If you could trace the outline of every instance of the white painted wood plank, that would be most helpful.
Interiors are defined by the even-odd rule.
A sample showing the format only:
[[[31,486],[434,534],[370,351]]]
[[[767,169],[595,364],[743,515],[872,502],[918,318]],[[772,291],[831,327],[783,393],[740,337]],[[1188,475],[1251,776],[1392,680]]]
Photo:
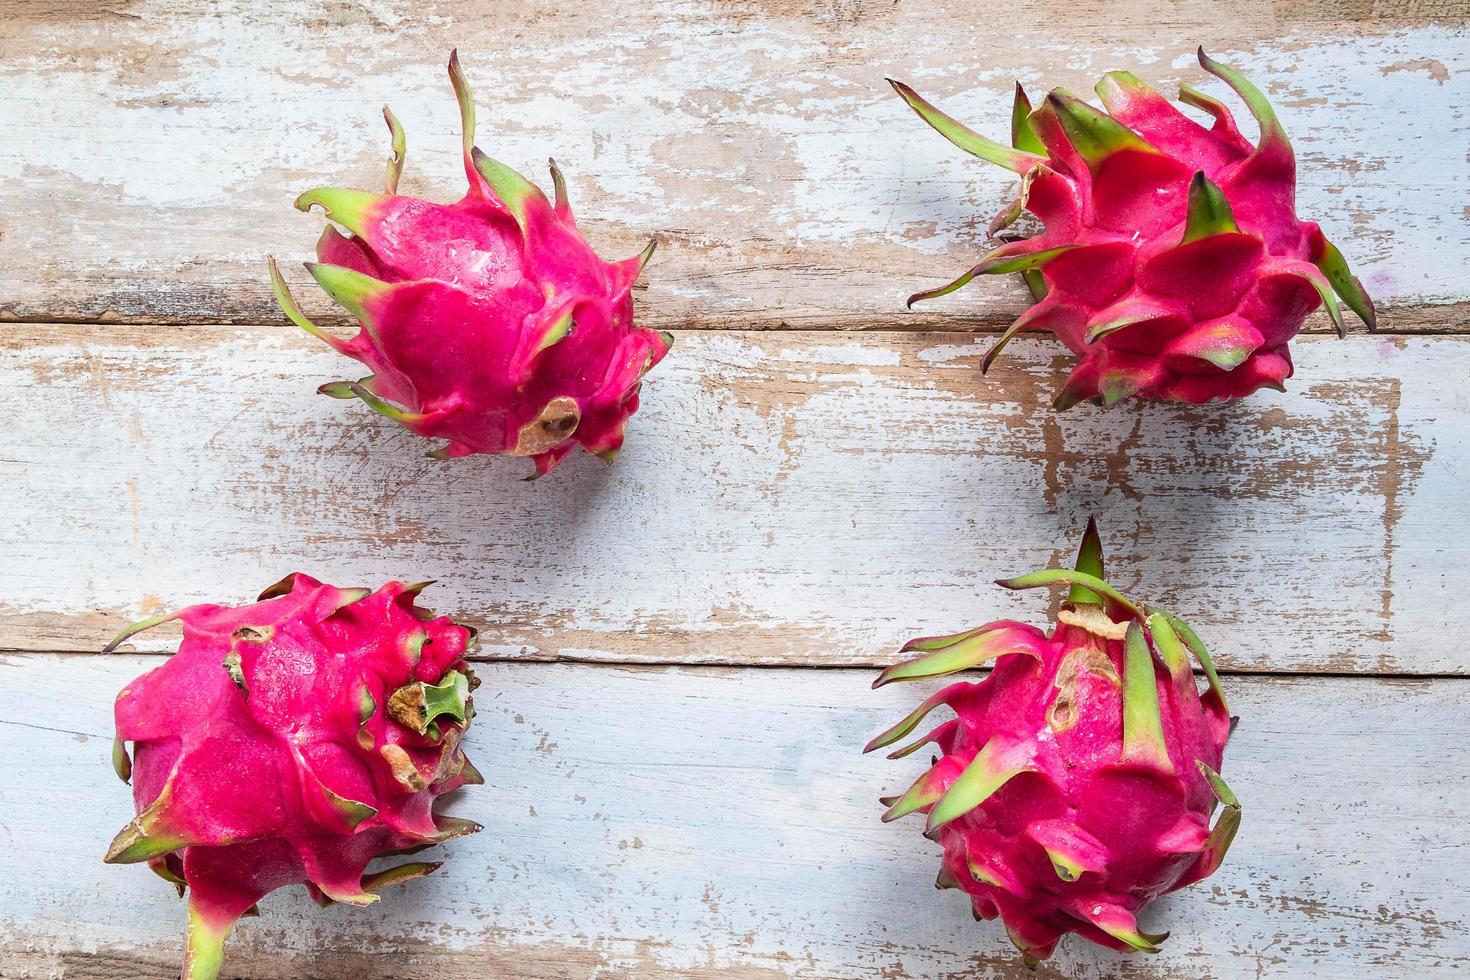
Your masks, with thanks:
[[[1462,137],[1470,121],[1470,46],[1463,3],[1419,0],[1382,4],[1220,2],[1171,5],[1161,32],[1159,6],[1150,0],[1056,0],[990,8],[979,18],[966,0],[733,3],[645,0],[592,9],[547,1],[519,4],[401,0],[331,6],[288,0],[196,4],[173,0],[48,4],[0,0],[0,129],[17,137],[0,143],[0,235],[13,261],[0,264],[0,318],[278,321],[264,274],[264,257],[305,258],[322,221],[290,210],[297,192],[326,182],[378,186],[387,145],[378,107],[390,101],[409,130],[407,191],[452,200],[461,186],[456,113],[442,66],[456,44],[481,95],[481,143],[496,156],[539,177],[549,153],[567,169],[583,226],[610,258],[636,252],[651,235],[663,241],[640,315],[661,327],[996,326],[1024,308],[1015,284],[986,283],[905,320],[901,299],[967,269],[983,248],[985,223],[1013,196],[1008,173],[970,161],[920,124],[883,83],[885,73],[907,78],[988,133],[1004,133],[1013,80],[1086,92],[1103,71],[1122,66],[1171,89],[1181,79],[1224,93],[1192,63],[1197,42],[1251,74],[1273,97],[1302,157],[1301,212],[1324,223],[1385,308],[1385,327],[1412,330],[1462,327],[1470,217],[1461,205],[1470,174]]]
[[[481,626],[488,651],[498,657],[799,664],[882,664],[912,634],[976,625],[997,614],[1041,617],[1046,597],[1002,593],[991,580],[1068,559],[1088,513],[1103,523],[1115,584],[1187,616],[1231,669],[1465,673],[1465,647],[1444,640],[1469,628],[1470,538],[1463,488],[1470,465],[1470,406],[1464,395],[1470,340],[1410,338],[1301,341],[1291,394],[1263,393],[1228,408],[1127,404],[1102,412],[1086,404],[1058,417],[1047,405],[1068,359],[1051,342],[1018,341],[987,379],[976,368],[986,340],[961,334],[685,333],[649,381],[625,451],[611,470],[583,455],[535,484],[522,460],[475,458],[440,464],[421,457],[430,445],[363,409],[312,394],[352,364],[294,329],[13,326],[0,337],[0,383],[9,422],[0,434],[1,649],[94,650],[128,621],[196,601],[241,601],[294,568],[343,584],[435,578],[434,605]],[[138,640],[160,650],[165,631]]]
[[[879,824],[877,795],[904,786],[923,764],[859,756],[859,746],[924,694],[920,686],[871,693],[869,672],[488,665],[468,746],[489,783],[460,793],[448,808],[486,824],[484,833],[447,845],[448,863],[436,876],[400,888],[371,910],[316,910],[301,893],[276,893],[233,939],[227,966],[253,977],[435,977],[991,977],[1025,975],[997,923],[973,923],[960,897],[933,889],[938,854],[915,823]],[[1128,957],[1068,940],[1041,978],[1445,977],[1470,968],[1463,871],[1470,859],[1467,681],[1232,678],[1231,705],[1242,717],[1224,772],[1244,802],[1244,825],[1223,869],[1208,881],[1159,901],[1145,916],[1146,927],[1174,932],[1158,958]],[[108,765],[112,695],[152,658],[30,655],[0,663],[0,739],[11,770],[0,799],[7,873],[0,877],[0,975],[168,977],[179,950],[182,911],[171,890],[142,867],[106,868],[99,859],[112,834],[131,815],[130,796]]]

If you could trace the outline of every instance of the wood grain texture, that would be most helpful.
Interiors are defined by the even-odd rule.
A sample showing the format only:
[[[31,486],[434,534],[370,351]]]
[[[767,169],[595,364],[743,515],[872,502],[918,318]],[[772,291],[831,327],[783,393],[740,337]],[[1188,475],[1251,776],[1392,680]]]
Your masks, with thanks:
[[[858,748],[935,685],[869,692],[867,671],[622,668],[562,665],[487,665],[467,746],[489,782],[454,796],[447,809],[485,824],[484,833],[446,845],[446,867],[429,879],[402,886],[370,910],[317,910],[295,889],[268,897],[261,918],[243,922],[230,948],[225,976],[453,979],[506,975],[555,978],[1028,977],[997,923],[974,923],[958,895],[933,889],[938,854],[914,822],[880,825],[877,795],[905,786],[923,763],[859,756]],[[1461,870],[1470,862],[1470,783],[1464,765],[1470,681],[1235,678],[1230,701],[1242,719],[1223,770],[1244,803],[1244,826],[1221,872],[1150,907],[1143,925],[1173,932],[1159,957],[1126,957],[1069,939],[1037,979],[1061,978],[1445,977],[1470,968],[1470,944]],[[179,951],[183,912],[172,891],[142,867],[105,867],[99,856],[132,807],[108,762],[113,694],[157,658],[34,655],[0,663],[0,729],[14,787],[47,787],[47,806],[11,789],[0,795],[8,873],[0,878],[0,976],[169,978]]]
[[[537,2],[385,0],[369,4],[123,0],[103,4],[0,2],[0,129],[18,136],[0,143],[0,240],[12,261],[0,264],[0,319],[279,323],[264,273],[264,257],[306,258],[322,221],[290,210],[297,192],[326,182],[378,186],[387,145],[378,107],[390,101],[410,132],[406,191],[447,199],[459,196],[457,117],[442,66],[457,44],[481,96],[481,143],[496,156],[537,176],[550,153],[566,168],[584,229],[609,258],[636,253],[651,235],[663,243],[640,307],[644,322],[664,327],[992,329],[1025,307],[1015,283],[986,282],[912,316],[901,312],[906,294],[950,280],[983,250],[985,224],[1011,197],[1010,174],[972,162],[921,125],[882,82],[886,73],[906,78],[986,132],[1004,132],[1013,80],[1086,92],[1102,71],[1122,66],[1171,89],[1177,81],[1206,82],[1192,55],[1198,42],[1250,73],[1275,100],[1303,161],[1299,208],[1338,240],[1385,310],[1383,327],[1404,332],[1464,329],[1470,232],[1463,133],[1470,122],[1470,8],[1461,0],[1159,4],[1150,0],[1038,0],[989,7],[981,18],[965,0],[777,0],[732,2],[643,0],[606,7]]]
[[[1014,343],[988,378],[976,369],[987,339],[959,334],[685,333],[649,380],[624,453],[611,469],[584,454],[536,484],[520,483],[530,467],[515,459],[424,460],[429,444],[361,407],[312,394],[353,364],[295,329],[14,325],[0,336],[0,388],[18,409],[0,436],[0,521],[7,544],[0,649],[93,651],[126,622],[197,601],[242,601],[293,568],[345,585],[436,578],[431,605],[481,626],[488,654],[507,658],[756,664],[884,664],[909,636],[973,626],[1000,614],[1042,619],[1048,597],[1003,593],[991,580],[1070,559],[1085,517],[1096,513],[1106,534],[1113,582],[1190,619],[1232,670],[1464,674],[1470,666],[1464,646],[1443,639],[1464,632],[1470,556],[1463,485],[1470,458],[1470,406],[1464,398],[1470,338],[1303,339],[1290,394],[1266,392],[1224,408],[1133,404],[1055,414],[1047,404],[1070,358],[1047,340]],[[139,637],[143,649],[165,649],[169,633]]]

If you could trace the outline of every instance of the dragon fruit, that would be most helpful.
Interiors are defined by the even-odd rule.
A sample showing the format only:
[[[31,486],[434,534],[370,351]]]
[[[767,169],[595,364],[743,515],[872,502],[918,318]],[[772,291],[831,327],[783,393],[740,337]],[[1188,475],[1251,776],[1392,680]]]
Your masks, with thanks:
[[[531,457],[539,477],[553,468],[579,444],[610,463],[621,447],[628,418],[637,410],[641,379],[667,352],[673,336],[633,327],[632,287],[655,247],[622,262],[604,263],[581,235],[573,219],[562,174],[553,159],[554,203],[528,180],[475,147],[475,106],[455,53],[448,69],[460,106],[468,192],[457,204],[437,204],[396,193],[406,150],[403,130],[389,109],[383,110],[393,140],[384,193],[324,187],[300,194],[294,205],[305,212],[316,205],[349,236],[328,225],[316,246],[319,262],[305,266],[325,291],[361,323],[354,339],[342,341],[306,318],[293,299],[273,259],[268,263],[276,299],[290,320],[374,372],[368,378],[324,384],[318,391],[336,398],[359,398],[372,409],[421,435],[450,440],[429,456],[442,459],[480,453]]]
[[[982,373],[1016,333],[1049,329],[1080,358],[1054,403],[1061,410],[1087,399],[1107,405],[1129,396],[1199,403],[1241,397],[1265,386],[1280,389],[1293,370],[1288,345],[1313,310],[1324,304],[1340,335],[1346,332],[1336,295],[1373,330],[1377,326],[1373,304],[1340,252],[1313,223],[1295,215],[1295,158],[1285,132],[1264,95],[1240,73],[1198,51],[1200,65],[1232,87],[1252,112],[1261,132],[1255,147],[1241,134],[1227,106],[1183,83],[1179,100],[1214,117],[1211,129],[1198,124],[1129,72],[1111,71],[1095,86],[1107,113],[1057,88],[1034,111],[1019,83],[1016,88],[1009,148],[971,131],[896,80],[890,83],[921,117],[962,150],[1021,175],[1020,194],[989,226],[994,237],[1029,210],[1045,227],[1031,238],[1007,241],[950,284],[913,295],[908,304],[954,292],[978,276],[1020,272],[1036,302],[1001,335],[982,361]]]
[[[379,857],[411,853],[480,829],[474,822],[432,813],[434,799],[463,785],[484,782],[459,745],[474,712],[470,692],[478,685],[465,659],[474,631],[415,608],[414,598],[425,585],[388,584],[377,591],[334,588],[298,573],[267,589],[256,603],[243,606],[199,605],[129,626],[106,648],[108,652],[139,631],[176,618],[183,624],[183,641],[173,658],[127,685],[116,698],[113,761],[119,777],[132,782],[137,815],[117,834],[104,859],[109,863],[146,863],[189,898],[183,980],[210,980],[219,974],[224,943],[236,921],[270,891],[301,882],[318,903],[372,904],[383,887],[432,873],[440,864],[415,862],[365,873],[368,863]]]
[[[885,669],[872,686],[946,676],[995,660],[986,679],[946,686],[866,746],[865,752],[890,745],[909,735],[934,708],[947,704],[957,715],[888,757],[899,759],[932,742],[941,754],[905,794],[884,799],[886,823],[917,811],[927,814],[926,835],[943,847],[937,887],[959,889],[969,896],[976,919],[1000,917],[1029,967],[1050,956],[1061,936],[1071,931],[1110,948],[1156,952],[1165,936],[1142,933],[1135,918],[1140,908],[1158,896],[1207,877],[1219,867],[1240,823],[1240,804],[1217,773],[1233,723],[1213,662],[1195,633],[1169,612],[1139,607],[1105,582],[1096,526],[1089,522],[1075,571],[1045,570],[997,583],[1012,590],[1067,584],[1072,588],[1051,635],[1019,622],[999,621],[955,635],[914,639],[902,649],[922,655]],[[1192,650],[1209,681],[1201,697],[1189,664]],[[1217,802],[1227,807],[1212,830],[1208,823]]]

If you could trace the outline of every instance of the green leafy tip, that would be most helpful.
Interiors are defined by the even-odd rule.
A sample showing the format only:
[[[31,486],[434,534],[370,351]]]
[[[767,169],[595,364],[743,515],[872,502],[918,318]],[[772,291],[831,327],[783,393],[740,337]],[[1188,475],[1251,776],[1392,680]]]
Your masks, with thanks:
[[[1173,770],[1165,741],[1152,652],[1142,626],[1136,621],[1129,624],[1125,640],[1123,691],[1123,761],[1147,766],[1167,772]]]
[[[1074,586],[1080,585],[1112,601],[1134,618],[1142,619],[1142,610],[1116,589],[1098,577],[1083,572],[1063,569],[1046,569],[1009,579],[997,580],[997,584],[1004,588],[1016,590],[1064,585]]]
[[[1018,174],[1023,173],[1042,160],[1040,156],[1007,146],[974,132],[924,99],[906,84],[889,77],[888,82],[910,107],[927,123],[957,147],[978,158],[1001,166]]]
[[[1014,776],[1033,767],[1028,761],[1018,764],[1002,759],[1003,752],[997,740],[992,738],[954,781],[929,812],[926,833],[932,834],[946,824],[962,816],[982,804]]]
[[[959,672],[1008,654],[1024,654],[1040,659],[1036,650],[1034,637],[1027,631],[1012,627],[979,630],[957,635],[959,639],[945,646],[934,648],[924,656],[896,664],[885,669],[873,683],[875,689],[892,682],[935,678]],[[906,646],[905,651],[914,647]]]
[[[114,652],[120,645],[136,634],[176,618],[177,613],[166,613],[136,622],[124,628],[100,651],[106,653]]]
[[[395,289],[393,285],[349,268],[326,263],[305,263],[306,269],[332,298],[366,326],[370,326],[373,320],[368,304],[375,304],[386,298]]]
[[[1196,52],[1199,62],[1204,69],[1227,83],[1247,105],[1259,126],[1261,135],[1258,149],[1266,149],[1274,144],[1289,153],[1291,149],[1288,138],[1271,105],[1263,93],[1240,72],[1209,57],[1201,45]]]
[[[1059,256],[1081,246],[1074,244],[1027,252],[1019,250],[1032,244],[1028,241],[1003,245],[989,253],[976,265],[953,281],[935,289],[919,292],[909,297],[906,304],[910,309],[917,302],[944,296],[961,288],[980,275],[998,275],[1039,269]]]
[[[1355,314],[1363,321],[1370,331],[1377,331],[1376,307],[1359,279],[1353,275],[1344,256],[1335,245],[1324,237],[1320,239],[1321,253],[1313,262],[1326,277],[1335,291]]]
[[[301,310],[294,299],[273,257],[268,257],[268,267],[274,296],[278,305],[292,323],[341,352],[344,347],[342,342],[309,319]]]
[[[1011,134],[1012,144],[1016,149],[1033,154],[1040,158],[1046,157],[1048,154],[1031,121],[1032,105],[1020,82],[1016,81],[1011,121]]]
[[[1074,567],[1075,571],[1091,576],[1099,580],[1105,580],[1102,545],[1095,518],[1089,518]],[[1103,605],[1103,596],[1083,584],[1074,584],[1071,588],[1068,601],[1074,607],[1082,605]]]
[[[448,71],[460,111],[461,119],[463,153],[468,168],[470,164],[476,129],[475,109],[472,92],[462,70],[457,54],[457,48],[451,51],[448,66]]]
[[[1084,101],[1059,90],[1053,90],[1047,97],[1047,105],[1056,116],[1072,147],[1091,169],[1095,170],[1113,155],[1123,151],[1130,151],[1154,154],[1159,152],[1131,130]]]
[[[512,168],[490,157],[474,146],[471,150],[471,159],[475,168],[525,232],[532,207],[538,204],[545,206],[550,206],[540,189]]]
[[[379,194],[347,188],[336,188],[324,187],[306,191],[296,198],[294,205],[298,210],[307,211],[314,205],[322,208],[329,219],[361,237],[365,235],[371,224],[376,207],[384,198]]]
[[[398,120],[389,107],[385,105],[383,111],[385,121],[389,129],[391,142],[391,152],[386,165],[385,192],[390,195],[396,194],[404,165],[406,154],[406,134]]]
[[[1185,230],[1180,244],[1185,244],[1216,235],[1239,232],[1232,210],[1222,191],[1208,179],[1203,171],[1197,171],[1189,186]]]
[[[358,398],[375,412],[402,424],[412,424],[422,421],[425,416],[421,414],[407,411],[380,398],[368,390],[360,382],[338,381],[325,384],[318,388],[318,393],[337,399]]]

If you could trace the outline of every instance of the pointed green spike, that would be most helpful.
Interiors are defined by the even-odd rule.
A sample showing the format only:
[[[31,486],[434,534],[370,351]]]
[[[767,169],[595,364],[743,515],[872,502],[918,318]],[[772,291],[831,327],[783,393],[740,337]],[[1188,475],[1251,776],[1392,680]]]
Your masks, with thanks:
[[[553,158],[549,158],[549,170],[553,181],[554,191],[554,206],[558,213],[564,217],[570,214],[570,207],[566,183],[563,173]]]
[[[943,796],[944,792],[934,781],[934,769],[929,769],[922,775],[898,799],[888,798],[882,801],[891,804],[880,819],[884,824],[899,819],[935,803]]]
[[[442,867],[442,862],[417,862],[397,866],[363,876],[361,886],[364,892],[377,893],[389,886],[424,877],[432,873]]]
[[[112,653],[124,642],[138,633],[176,618],[177,613],[167,613],[136,622],[124,628],[102,649],[102,653]]]
[[[997,580],[997,584],[1004,588],[1016,590],[1063,585],[1081,585],[1114,602],[1134,618],[1142,618],[1142,611],[1119,591],[1098,577],[1083,572],[1063,569],[1046,569],[1009,579]]]
[[[1058,412],[1063,412],[1073,407],[1077,404],[1092,397],[1084,388],[1075,384],[1070,378],[1053,400],[1052,405],[1053,409]]]
[[[482,825],[470,820],[440,815],[435,817],[436,832],[424,839],[434,844],[441,844],[457,838],[476,833],[483,829]]]
[[[958,719],[953,719],[940,725],[921,738],[916,740],[908,745],[887,754],[886,759],[895,760],[907,757],[929,743],[939,742],[941,738],[950,735],[959,724]]]
[[[1091,901],[1082,901],[1072,906],[1073,914],[1095,926],[1107,934],[1136,950],[1152,953],[1159,953],[1159,946],[1168,936],[1168,932],[1155,935],[1143,933],[1138,929],[1136,919],[1133,914],[1121,906]]]
[[[1032,105],[1020,82],[1016,81],[1011,120],[1011,136],[1013,148],[1042,157],[1048,156],[1047,150],[1039,138],[1030,120]]]
[[[1208,782],[1218,801],[1226,808],[1212,830],[1196,864],[1189,876],[1194,880],[1207,877],[1220,867],[1239,829],[1242,816],[1241,804],[1220,775],[1200,760],[1196,760],[1196,765]]]
[[[377,413],[402,424],[408,425],[420,422],[425,418],[423,414],[407,411],[374,395],[359,382],[338,381],[323,385],[318,388],[318,393],[339,399],[358,398]]]
[[[1180,245],[1221,234],[1240,232],[1229,203],[1218,186],[1208,180],[1203,171],[1197,171],[1189,184],[1186,224]]]
[[[1026,243],[1014,243],[1001,246],[989,253],[975,266],[950,283],[934,289],[920,292],[909,297],[906,304],[910,308],[917,302],[943,296],[958,290],[979,275],[999,275],[1038,269],[1059,256],[1081,246],[1074,244],[1019,254],[1015,253],[1015,244],[1030,244]]]
[[[1099,378],[1098,386],[1102,404],[1106,406],[1114,404],[1136,393],[1143,387],[1144,377],[1135,372],[1121,370],[1105,372]]]
[[[890,77],[889,83],[906,103],[927,123],[957,147],[972,155],[1020,174],[1041,160],[1039,156],[1008,147],[974,132],[922,98],[912,88]]]
[[[1044,277],[1039,269],[1022,270],[1020,274],[1034,301],[1039,302],[1047,296],[1048,291]]]
[[[913,651],[930,652],[945,649],[980,634],[996,628],[996,623],[989,623],[983,626],[959,632],[954,634],[918,637],[905,643],[899,652],[906,653]]]
[[[1329,281],[1315,266],[1304,263],[1297,263],[1293,273],[1313,286],[1318,293],[1340,339],[1347,337],[1347,328],[1341,313],[1336,295]]]
[[[1198,61],[1204,69],[1227,83],[1247,105],[1258,124],[1261,134],[1258,149],[1264,149],[1271,143],[1279,141],[1281,147],[1290,152],[1290,142],[1270,103],[1262,92],[1240,72],[1208,57],[1201,45],[1197,52]]]
[[[936,876],[935,885],[936,889],[942,890],[956,889],[960,887],[958,882],[942,862],[940,868]]]
[[[1190,668],[1187,650],[1174,630],[1165,615],[1150,610],[1145,622],[1148,633],[1171,675],[1177,680],[1190,676]]]
[[[1125,653],[1123,687],[1123,744],[1121,756],[1123,762],[1147,765],[1168,772],[1173,771],[1164,737],[1160,706],[1156,684],[1153,656],[1142,628],[1138,622],[1131,622],[1125,637]]]
[[[113,742],[111,755],[113,767],[120,780],[126,784],[130,782],[132,771],[132,763],[124,739],[119,735],[115,735]]]
[[[365,725],[376,713],[376,701],[370,689],[365,684],[359,693],[358,700],[358,711],[359,725]]]
[[[652,239],[648,244],[636,257],[638,273],[634,277],[635,281],[651,259],[657,247],[658,243],[657,239]]]
[[[483,775],[467,756],[461,753],[461,777],[467,785],[483,785],[485,781]]]
[[[1131,130],[1087,103],[1060,90],[1053,90],[1047,97],[1047,104],[1055,114],[1068,140],[1081,158],[1094,170],[1113,155],[1124,150],[1147,153],[1158,153],[1156,149]]]
[[[1183,82],[1179,83],[1179,101],[1210,114],[1217,122],[1229,124],[1233,124],[1233,118],[1229,110],[1223,103],[1188,83]]]
[[[461,115],[462,139],[463,153],[468,165],[475,140],[476,123],[474,102],[471,90],[460,65],[457,55],[457,49],[452,49],[448,65],[448,71]]]
[[[1212,659],[1203,643],[1195,632],[1177,616],[1160,610],[1172,628],[1195,655],[1207,677],[1211,689],[1219,700],[1222,708],[1228,716],[1228,705],[1221,682]]]
[[[1094,89],[1109,113],[1114,114],[1115,104],[1120,102],[1119,95],[1125,99],[1151,96],[1162,100],[1161,94],[1145,83],[1134,74],[1124,70],[1112,70],[1104,74],[1095,85]]]
[[[1031,768],[1029,764],[1009,765],[1000,760],[1001,751],[996,739],[991,739],[977,754],[930,811],[925,833],[932,834],[946,824],[978,807],[1012,778],[1021,772]]]
[[[384,104],[383,109],[384,119],[389,129],[391,142],[391,151],[386,165],[385,192],[390,195],[396,194],[404,165],[406,154],[406,134],[399,121],[388,106]]]
[[[182,980],[217,980],[222,966],[224,945],[234,925],[233,919],[222,924],[209,921],[195,901],[190,901],[187,916],[186,943],[182,967]]]
[[[1074,859],[1050,847],[1043,847],[1058,878],[1065,882],[1075,882],[1087,869],[1083,867]]]
[[[1075,571],[1105,581],[1103,551],[1095,518],[1089,518],[1074,567]],[[1084,585],[1074,583],[1069,593],[1068,601],[1074,608],[1083,605],[1103,605],[1103,596]]]
[[[167,859],[174,855],[166,855],[162,860],[156,859],[148,861],[148,866],[155,875],[174,886],[179,897],[183,897],[187,881],[170,867]]]
[[[1355,314],[1363,321],[1370,331],[1377,331],[1376,310],[1372,300],[1359,280],[1353,275],[1343,254],[1331,241],[1321,237],[1322,253],[1314,262],[1326,277],[1335,291]]]
[[[537,342],[532,356],[541,353],[563,340],[571,334],[574,326],[573,307],[568,306],[563,313],[552,320]]]
[[[666,331],[659,331],[659,336],[665,347],[666,351],[673,347],[675,340],[675,336],[672,332]]]
[[[921,657],[899,663],[886,668],[873,683],[874,690],[892,682],[941,677],[971,668],[1001,656],[1011,654],[1024,654],[1040,659],[1033,645],[1034,641],[1031,635],[1015,628],[1001,628],[980,633],[968,639]]]
[[[365,237],[374,207],[385,198],[380,194],[348,188],[323,187],[306,191],[296,198],[294,205],[298,210],[306,212],[314,205],[322,207],[329,219],[351,231],[356,236]]]
[[[367,308],[367,304],[381,301],[389,295],[395,287],[391,284],[345,267],[324,263],[305,263],[305,267],[328,294],[339,304],[371,330],[371,317]]]
[[[343,348],[342,342],[309,319],[301,310],[291,294],[274,258],[268,256],[268,267],[274,296],[278,305],[292,323],[338,350]]]
[[[980,366],[982,375],[988,374],[989,369],[998,357],[1013,339],[1026,329],[1035,319],[1029,309],[1007,327],[982,357]]]
[[[876,736],[866,744],[862,750],[864,754],[890,745],[910,734],[930,712],[942,704],[948,704],[948,699],[954,692],[953,685],[932,695],[924,701],[900,722]]]
[[[104,858],[106,864],[128,864],[142,862],[177,850],[191,843],[187,838],[165,828],[165,815],[171,801],[171,785],[166,784],[160,795],[152,804],[126,824],[114,838]]]
[[[1007,888],[1006,884],[994,870],[979,863],[971,854],[968,858],[968,868],[972,878],[981,883],[997,888]]]
[[[358,826],[376,816],[379,812],[377,808],[365,803],[341,796],[335,793],[321,783],[321,788],[327,800],[340,815],[348,827],[355,833]]]
[[[471,153],[472,162],[477,170],[524,231],[531,207],[538,202],[544,206],[550,206],[540,189],[513,169],[485,154],[477,148],[472,148]]]

